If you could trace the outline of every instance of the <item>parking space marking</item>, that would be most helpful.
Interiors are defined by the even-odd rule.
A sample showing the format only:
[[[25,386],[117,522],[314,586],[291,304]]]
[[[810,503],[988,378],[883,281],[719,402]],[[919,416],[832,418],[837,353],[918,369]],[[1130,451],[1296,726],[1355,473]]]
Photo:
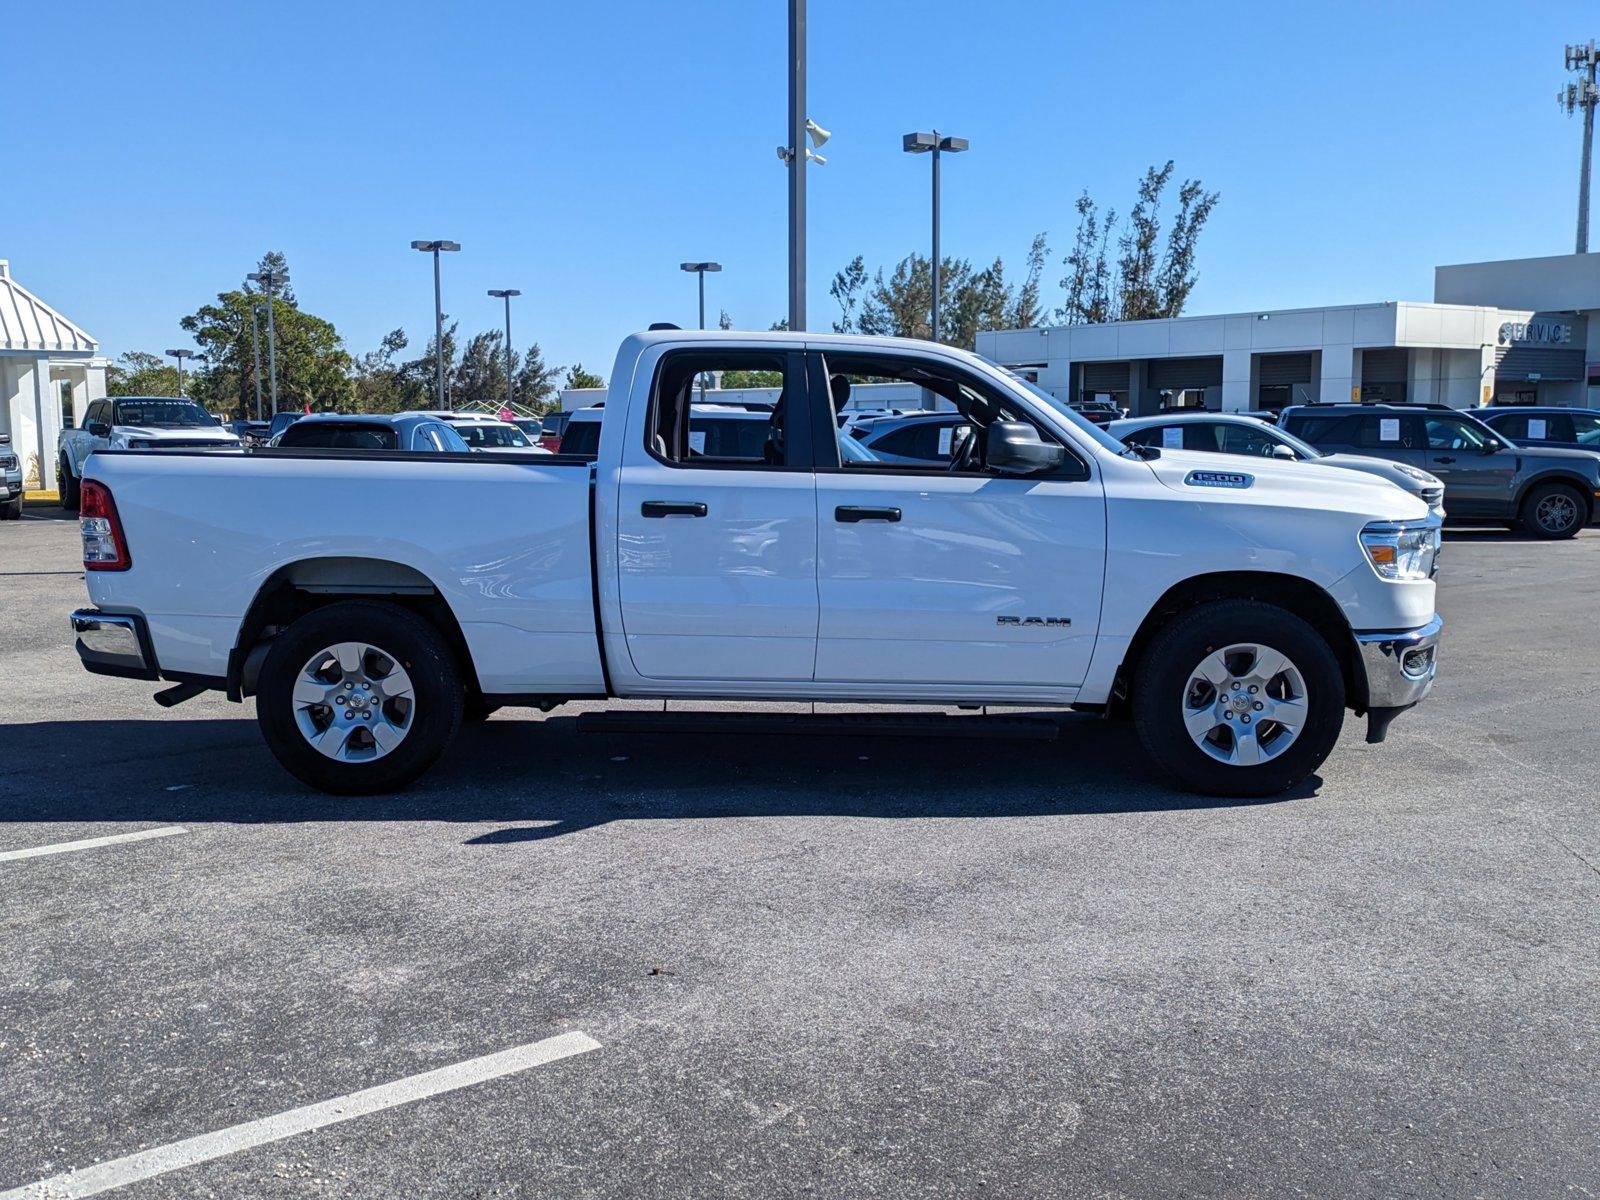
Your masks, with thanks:
[[[120,844],[187,833],[186,827],[172,826],[129,833],[112,835],[9,851],[0,851],[0,862],[11,861]]]
[[[0,1200],[73,1200],[148,1179],[171,1171],[429,1097],[445,1093],[598,1049],[601,1044],[583,1032],[575,1031],[358,1091],[350,1094],[90,1166],[1,1192]]]

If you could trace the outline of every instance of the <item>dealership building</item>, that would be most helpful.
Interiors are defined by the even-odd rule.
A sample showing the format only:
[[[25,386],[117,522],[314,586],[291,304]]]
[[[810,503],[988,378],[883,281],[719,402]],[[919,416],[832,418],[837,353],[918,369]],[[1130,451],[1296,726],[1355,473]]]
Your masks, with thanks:
[[[1491,402],[1600,407],[1600,253],[1436,267],[1433,302],[1389,302],[984,332],[978,335],[978,352],[1026,376],[1063,400],[1109,399],[1136,416],[1185,407],[1232,411],[1276,410],[1288,404],[1355,400],[1396,403],[1444,403],[1461,409]]]

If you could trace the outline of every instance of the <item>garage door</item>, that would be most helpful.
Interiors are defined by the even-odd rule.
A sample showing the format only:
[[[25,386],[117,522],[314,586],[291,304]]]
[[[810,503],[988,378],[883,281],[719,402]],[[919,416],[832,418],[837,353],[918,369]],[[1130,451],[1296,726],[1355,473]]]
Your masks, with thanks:
[[[1222,359],[1219,355],[1206,357],[1162,359],[1150,361],[1148,365],[1148,381],[1150,387],[1160,390],[1196,389],[1222,386]]]
[[[1258,365],[1260,386],[1287,386],[1312,382],[1312,354],[1307,352],[1290,354],[1261,355]]]
[[[1087,362],[1082,364],[1083,392],[1089,394],[1128,391],[1130,381],[1129,364],[1125,362]]]

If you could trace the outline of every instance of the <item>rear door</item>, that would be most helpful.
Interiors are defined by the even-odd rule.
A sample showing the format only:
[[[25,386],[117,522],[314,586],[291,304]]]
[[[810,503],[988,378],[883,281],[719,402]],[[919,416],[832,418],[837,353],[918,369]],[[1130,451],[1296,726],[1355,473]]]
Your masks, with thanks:
[[[816,575],[817,521],[809,428],[792,414],[805,411],[806,361],[801,351],[666,346],[646,354],[638,368],[649,382],[643,424],[628,413],[618,490],[616,555],[622,626],[632,669],[646,680],[731,681],[809,681],[813,674],[818,614]],[[690,403],[702,375],[732,370],[768,372],[783,388],[780,402],[753,436],[748,429],[714,432],[703,423],[691,428]],[[581,426],[575,421],[566,432],[567,442]]]
[[[877,684],[884,694],[903,694],[925,685],[954,686],[1001,696],[1082,683],[1097,634],[1105,555],[1105,495],[1089,461],[1069,450],[1067,466],[1051,476],[1010,477],[991,473],[981,466],[981,435],[971,456],[944,463],[842,462],[824,440],[830,379],[841,374],[851,383],[897,378],[928,387],[963,408],[962,426],[979,428],[969,406],[986,408],[980,423],[986,426],[1002,408],[1024,416],[1026,411],[993,382],[956,364],[896,352],[812,354],[811,363],[819,463],[816,492],[820,618],[816,671],[817,683]],[[1060,440],[1032,418],[1046,440]]]

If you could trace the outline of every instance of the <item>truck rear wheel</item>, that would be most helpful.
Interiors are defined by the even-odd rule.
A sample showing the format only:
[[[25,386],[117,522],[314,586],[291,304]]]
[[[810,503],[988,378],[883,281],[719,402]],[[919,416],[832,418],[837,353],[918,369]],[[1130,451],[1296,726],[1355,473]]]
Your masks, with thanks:
[[[453,739],[462,720],[463,690],[455,660],[443,639],[430,623],[406,609],[386,602],[339,602],[301,617],[275,639],[262,666],[257,693],[257,718],[267,744],[282,765],[299,780],[328,793],[356,795],[399,790],[426,772]]]
[[[1175,618],[1148,646],[1135,672],[1133,703],[1135,725],[1142,744],[1155,762],[1191,790],[1217,796],[1258,797],[1283,792],[1316,771],[1331,751],[1342,726],[1346,693],[1339,664],[1327,642],[1303,619],[1277,606],[1252,600],[1224,600],[1200,605]]]
[[[80,506],[80,483],[72,473],[66,459],[62,458],[58,463],[58,482],[60,505],[68,511],[77,511]]]
[[[1534,487],[1525,499],[1521,511],[1521,523],[1526,531],[1539,539],[1554,540],[1573,537],[1582,527],[1587,516],[1584,498],[1574,489],[1558,482]]]
[[[19,495],[16,499],[0,504],[0,520],[20,520],[22,513],[22,499]]]

